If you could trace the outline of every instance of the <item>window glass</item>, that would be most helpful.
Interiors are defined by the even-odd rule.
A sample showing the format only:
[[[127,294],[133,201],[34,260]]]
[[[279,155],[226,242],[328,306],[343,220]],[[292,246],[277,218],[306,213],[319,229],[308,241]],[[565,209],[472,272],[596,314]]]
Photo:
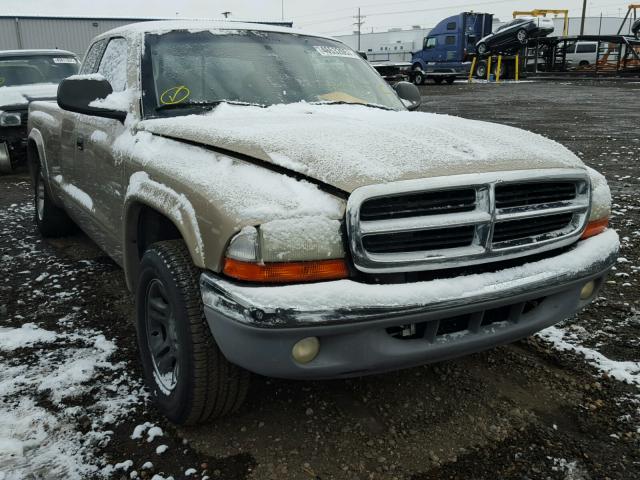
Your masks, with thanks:
[[[447,36],[445,40],[446,45],[455,45],[456,43],[456,37],[454,36]]]
[[[74,74],[78,71],[79,64],[75,56],[71,56],[68,54],[58,54],[56,55],[13,55],[4,57],[0,57],[0,87],[24,85],[43,83],[58,83],[65,78]]]
[[[114,91],[118,92],[126,89],[127,53],[127,41],[123,38],[115,38],[109,41],[109,42],[102,58],[98,72],[102,74],[110,83]]]
[[[80,71],[81,74],[86,74],[95,73],[97,69],[103,51],[107,41],[103,39],[96,42],[91,46],[86,55]]]
[[[594,44],[578,44],[576,52],[579,53],[595,53],[596,51],[596,45]]]
[[[370,66],[355,52],[341,43],[327,39],[271,32],[249,31],[219,35],[209,32],[174,31],[163,34],[147,34],[142,74],[146,115],[171,115],[192,113],[205,106],[227,101],[267,105],[298,102],[319,103],[327,102],[373,104],[396,110],[404,108],[396,94],[380,76],[372,72]],[[393,51],[391,47],[385,47],[385,51]]]
[[[428,49],[433,48],[437,46],[437,38],[435,37],[428,37],[425,41],[425,48]]]

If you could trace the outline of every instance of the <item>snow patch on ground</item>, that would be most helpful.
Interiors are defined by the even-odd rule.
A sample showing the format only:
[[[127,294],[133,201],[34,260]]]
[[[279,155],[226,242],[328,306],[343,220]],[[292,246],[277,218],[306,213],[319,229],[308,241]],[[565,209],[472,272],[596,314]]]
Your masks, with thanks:
[[[39,328],[34,323],[28,323],[19,328],[12,328],[0,327],[0,350],[9,351],[21,348],[32,346],[37,343],[49,343],[55,341],[57,337],[57,333]]]
[[[640,387],[640,362],[632,361],[617,361],[609,359],[596,350],[591,348],[585,347],[577,343],[575,337],[562,328],[552,326],[538,333],[539,337],[551,343],[555,349],[562,351],[571,351],[583,355],[586,361],[595,367],[600,371],[620,381],[631,384],[634,384]]]

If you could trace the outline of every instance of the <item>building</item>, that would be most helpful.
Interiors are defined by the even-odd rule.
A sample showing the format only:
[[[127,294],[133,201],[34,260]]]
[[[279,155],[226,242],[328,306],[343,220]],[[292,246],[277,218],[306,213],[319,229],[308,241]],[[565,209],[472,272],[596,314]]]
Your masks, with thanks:
[[[369,59],[376,60],[409,61],[411,57],[411,52],[420,50],[431,29],[417,26],[406,29],[395,28],[382,32],[360,33],[360,51],[366,52]],[[587,17],[585,21],[584,35],[616,35],[621,26],[624,18],[614,17]],[[581,17],[569,17],[568,36],[580,35]],[[354,49],[358,49],[358,33],[347,35],[335,36]],[[555,24],[555,35],[562,35],[564,27],[564,18],[558,17],[553,19]],[[630,34],[632,20],[627,20],[621,31],[622,34]],[[494,19],[493,30],[506,22]]]
[[[27,49],[46,49],[55,48],[71,51],[82,57],[94,37],[111,29],[131,23],[161,19],[159,18],[110,18],[76,17],[34,16],[14,16],[0,15],[0,50]],[[289,22],[263,22],[289,26],[293,25]]]

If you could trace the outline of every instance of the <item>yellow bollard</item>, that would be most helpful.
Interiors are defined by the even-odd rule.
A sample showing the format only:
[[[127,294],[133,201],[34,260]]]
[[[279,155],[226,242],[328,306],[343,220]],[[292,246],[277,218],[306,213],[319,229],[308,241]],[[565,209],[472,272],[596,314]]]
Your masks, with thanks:
[[[491,70],[492,62],[492,56],[489,56],[487,59],[487,81],[490,81]]]
[[[516,55],[515,58],[515,81],[519,81],[519,66],[520,68],[519,59],[519,55]]]
[[[498,57],[496,75],[496,83],[500,83],[500,75],[502,59],[502,55],[499,55]]]
[[[474,74],[477,61],[477,57],[474,57],[472,61],[472,63],[468,79],[468,83],[472,83],[472,79]]]

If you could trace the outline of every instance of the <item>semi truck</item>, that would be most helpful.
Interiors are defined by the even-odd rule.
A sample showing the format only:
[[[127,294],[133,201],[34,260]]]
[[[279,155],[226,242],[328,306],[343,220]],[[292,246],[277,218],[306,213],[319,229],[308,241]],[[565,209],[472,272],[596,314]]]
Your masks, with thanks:
[[[436,83],[453,83],[457,77],[465,76],[469,74],[472,56],[476,53],[476,42],[492,32],[493,14],[469,12],[464,12],[444,19],[423,39],[423,49],[413,53],[412,60],[412,69],[413,79],[416,84],[424,84],[427,79],[431,79]]]

